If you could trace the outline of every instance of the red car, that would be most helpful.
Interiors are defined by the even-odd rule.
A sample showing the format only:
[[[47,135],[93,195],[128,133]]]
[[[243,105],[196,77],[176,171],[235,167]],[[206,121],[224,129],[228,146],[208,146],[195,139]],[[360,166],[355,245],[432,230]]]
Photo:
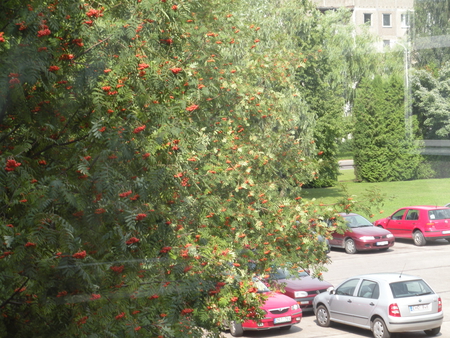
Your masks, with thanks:
[[[280,328],[279,329],[289,330],[291,326],[300,323],[302,316],[302,311],[296,301],[287,296],[277,292],[270,291],[264,283],[259,280],[255,280],[254,286],[258,288],[258,292],[267,293],[269,297],[261,308],[266,312],[266,316],[258,323],[257,321],[249,320],[242,323],[231,322],[229,325],[229,329],[232,336],[237,337],[242,336],[244,331],[251,330],[256,331],[274,329]]]
[[[285,269],[277,269],[276,273],[271,273],[267,282],[276,287],[280,285],[284,288],[284,294],[294,299],[300,306],[303,312],[313,310],[312,305],[315,296],[326,291],[330,287],[334,286],[328,282],[320,280],[316,278],[312,278],[306,270],[299,270],[296,276],[292,275]]]
[[[368,220],[359,214],[353,213],[340,213],[340,216],[343,217],[349,228],[342,234],[337,232],[332,232],[332,239],[329,240],[331,247],[344,248],[348,254],[353,254],[358,251],[373,250],[386,250],[394,245],[395,239],[394,235],[389,231],[375,226]]]
[[[445,239],[450,242],[450,208],[435,206],[419,205],[421,206],[410,206],[399,209],[390,216],[376,221],[375,225],[389,230],[397,238],[412,238],[415,245],[422,246],[426,244],[427,240]]]

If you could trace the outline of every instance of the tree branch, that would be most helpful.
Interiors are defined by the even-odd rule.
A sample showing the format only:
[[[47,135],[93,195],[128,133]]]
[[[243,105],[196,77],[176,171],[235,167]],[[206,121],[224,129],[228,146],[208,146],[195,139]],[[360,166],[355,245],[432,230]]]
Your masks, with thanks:
[[[27,278],[17,290],[6,300],[1,304],[0,303],[0,308],[4,307],[4,306],[12,301],[12,300],[28,282],[29,280],[28,276]]]
[[[74,56],[74,60],[85,54],[86,54],[91,51],[91,50],[99,45],[104,42],[108,40],[112,37],[112,33],[111,35],[95,44],[87,49],[82,53],[81,54],[76,56],[75,58]]]

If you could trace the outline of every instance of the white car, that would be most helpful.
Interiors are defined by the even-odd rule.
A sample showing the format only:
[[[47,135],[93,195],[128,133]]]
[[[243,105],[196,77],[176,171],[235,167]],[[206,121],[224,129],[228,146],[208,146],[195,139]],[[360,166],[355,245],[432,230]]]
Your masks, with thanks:
[[[391,338],[391,333],[400,332],[423,331],[429,336],[434,336],[438,334],[443,321],[442,301],[440,296],[434,292],[426,282],[419,277],[397,273],[382,273],[356,276],[348,279],[335,288],[331,288],[315,297],[313,303],[313,309],[319,325],[325,327],[330,326],[331,322],[337,322],[371,330],[375,338]]]

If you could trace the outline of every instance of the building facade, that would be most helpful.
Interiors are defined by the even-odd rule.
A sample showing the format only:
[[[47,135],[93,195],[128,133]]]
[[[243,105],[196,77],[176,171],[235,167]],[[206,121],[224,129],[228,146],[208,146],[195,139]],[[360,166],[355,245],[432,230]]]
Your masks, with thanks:
[[[393,46],[400,40],[404,39],[410,26],[414,7],[414,0],[312,0],[316,7],[323,12],[343,7],[347,8],[352,11],[352,19],[355,25],[361,25],[365,24],[369,25],[369,30],[380,38],[380,47],[388,47]]]

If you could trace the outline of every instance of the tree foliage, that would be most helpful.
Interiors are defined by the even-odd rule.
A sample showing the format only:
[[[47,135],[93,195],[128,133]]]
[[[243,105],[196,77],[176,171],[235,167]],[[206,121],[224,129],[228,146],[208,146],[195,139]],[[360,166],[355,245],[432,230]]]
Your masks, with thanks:
[[[450,139],[450,102],[448,98],[450,91],[450,63],[446,63],[438,72],[437,77],[433,76],[433,73],[424,69],[414,71],[412,79],[413,105],[413,113],[417,117],[419,124],[419,128],[422,132],[421,138],[428,139]]]
[[[316,237],[329,231],[319,219],[335,212],[302,202],[300,185],[314,178],[317,163],[313,132],[314,121],[294,83],[294,71],[306,62],[298,53],[295,35],[285,34],[279,25],[288,21],[274,21],[258,12],[248,16],[249,8],[242,2],[203,1],[135,0],[94,2],[74,1],[57,2],[12,0],[1,3],[0,20],[0,99],[1,180],[0,269],[0,337],[118,336],[182,337],[199,336],[205,327],[213,336],[225,321],[261,317],[259,306],[264,299],[253,291],[251,276],[266,273],[274,266],[291,262],[293,266],[310,266],[319,275],[328,259]],[[289,22],[292,28],[305,22]],[[250,260],[255,270],[248,270]]]
[[[359,90],[355,102],[354,112],[355,116],[355,126],[353,136],[355,171],[357,179],[370,182],[410,180],[417,177],[421,157],[414,142],[411,134],[406,132],[405,124],[407,122],[404,111],[403,81],[396,76],[392,75],[387,80],[379,76],[371,80],[364,81]]]
[[[424,67],[429,67],[433,69],[440,69],[445,63],[449,61],[449,49],[447,36],[450,32],[449,20],[450,10],[450,2],[446,0],[435,1],[433,0],[414,1],[414,10],[412,30],[412,40],[413,46],[412,57],[414,60],[415,67],[421,68]]]

